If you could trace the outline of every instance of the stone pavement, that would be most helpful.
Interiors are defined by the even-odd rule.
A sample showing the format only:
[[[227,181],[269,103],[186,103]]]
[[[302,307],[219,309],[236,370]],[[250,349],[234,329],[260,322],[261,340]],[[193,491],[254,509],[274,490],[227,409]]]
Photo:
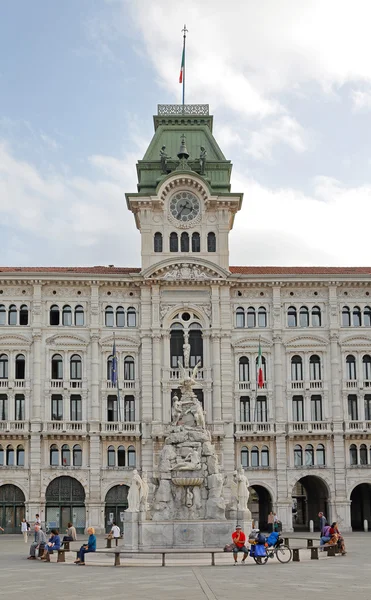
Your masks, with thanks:
[[[229,563],[214,567],[205,566],[195,558],[183,566],[168,566],[164,568],[150,564],[118,568],[94,566],[78,567],[71,564],[45,564],[38,561],[26,561],[28,547],[20,536],[0,535],[0,600],[18,600],[23,597],[38,600],[61,598],[65,600],[108,600],[131,598],[141,600],[249,600],[303,599],[338,600],[348,599],[361,600],[371,600],[370,554],[371,546],[371,534],[356,533],[346,535],[347,555],[316,561],[304,560],[300,563],[278,564],[276,560],[271,560],[264,566],[257,566],[252,560],[245,566],[233,567],[231,554]],[[99,536],[98,547],[104,547],[104,540]]]

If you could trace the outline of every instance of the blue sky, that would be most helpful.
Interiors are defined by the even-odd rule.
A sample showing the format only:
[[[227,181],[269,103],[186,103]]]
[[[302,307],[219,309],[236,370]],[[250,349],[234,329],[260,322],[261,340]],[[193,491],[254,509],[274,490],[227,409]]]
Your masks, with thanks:
[[[164,0],[62,0],[0,0],[0,232],[2,241],[1,264],[6,265],[140,265],[140,242],[131,213],[126,210],[124,192],[136,191],[135,162],[142,157],[153,133],[152,117],[158,103],[180,102],[181,87],[178,83],[183,24],[187,22],[187,102],[209,103],[215,125],[214,134],[227,157],[234,163],[233,190],[245,193],[244,207],[237,217],[231,237],[231,264],[334,265],[368,265],[371,210],[370,138],[371,124],[371,73],[369,28],[371,7],[366,0],[297,2],[293,0],[238,1],[188,0],[184,5]]]

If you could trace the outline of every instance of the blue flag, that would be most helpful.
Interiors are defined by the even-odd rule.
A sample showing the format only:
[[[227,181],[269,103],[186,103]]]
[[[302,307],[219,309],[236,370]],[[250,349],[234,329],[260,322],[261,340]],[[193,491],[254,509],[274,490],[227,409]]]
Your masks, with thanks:
[[[117,362],[116,345],[114,340],[113,346],[112,359],[111,378],[111,382],[113,386],[117,386]]]

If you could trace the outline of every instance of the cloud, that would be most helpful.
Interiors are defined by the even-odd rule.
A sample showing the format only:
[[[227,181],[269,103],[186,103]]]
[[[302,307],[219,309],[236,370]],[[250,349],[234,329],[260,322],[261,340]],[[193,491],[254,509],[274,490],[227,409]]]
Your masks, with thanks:
[[[355,112],[364,110],[369,111],[371,108],[371,90],[366,91],[356,90],[352,90],[351,94],[351,98],[353,102],[353,109]]]
[[[307,148],[307,144],[305,140],[306,134],[303,127],[294,119],[286,115],[275,120],[269,125],[264,126],[248,135],[249,139],[246,149],[247,153],[256,159],[263,159],[271,157],[273,148],[278,144],[286,144],[293,150],[299,153],[304,152]]]

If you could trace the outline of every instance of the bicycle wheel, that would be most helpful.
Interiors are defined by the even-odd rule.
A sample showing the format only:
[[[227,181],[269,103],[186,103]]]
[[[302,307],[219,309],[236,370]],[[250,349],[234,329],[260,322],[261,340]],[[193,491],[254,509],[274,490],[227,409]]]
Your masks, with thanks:
[[[254,557],[254,561],[259,565],[263,565],[267,563],[268,559],[268,556],[265,556],[261,557]]]
[[[282,545],[277,548],[276,547],[275,553],[277,558],[279,562],[283,563],[287,563],[291,560],[292,556],[292,551],[288,546]]]

